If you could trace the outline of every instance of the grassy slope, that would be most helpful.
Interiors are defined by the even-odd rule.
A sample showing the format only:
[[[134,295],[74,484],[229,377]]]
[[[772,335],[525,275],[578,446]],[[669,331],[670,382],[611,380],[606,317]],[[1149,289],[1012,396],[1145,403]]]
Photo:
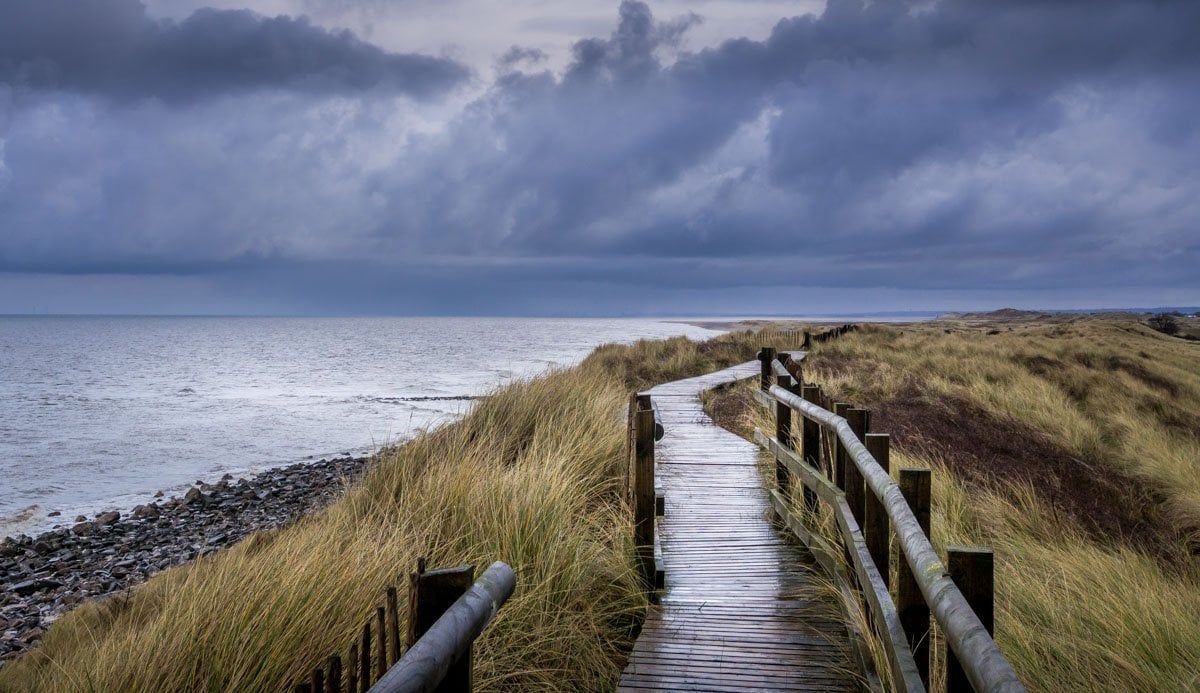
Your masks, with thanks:
[[[623,470],[621,413],[627,391],[750,359],[759,339],[738,333],[700,346],[682,339],[599,348],[580,368],[505,388],[460,422],[428,434],[384,458],[359,488],[322,514],[156,578],[129,597],[85,606],[56,623],[39,652],[0,670],[0,690],[276,689],[346,643],[387,585],[420,554],[439,565],[506,559],[519,569],[520,591],[478,645],[481,689],[604,689],[618,673],[633,619],[644,605],[630,569],[629,518],[617,491]],[[873,328],[818,348],[808,368],[810,377],[835,389],[843,399],[883,409],[901,402],[967,402],[1001,422],[1060,439],[1071,456],[1103,475],[1110,469],[1133,481],[1130,507],[1152,490],[1155,505],[1139,521],[1158,523],[1175,551],[1143,552],[1134,537],[1104,536],[1004,474],[986,484],[956,474],[954,441],[935,446],[898,441],[897,465],[932,465],[935,470],[934,544],[985,543],[998,550],[999,640],[1028,684],[1039,690],[1183,690],[1200,685],[1200,581],[1192,557],[1200,503],[1194,418],[1200,407],[1200,348],[1129,323],[1078,321],[1061,326],[987,325],[944,330],[943,326]]]
[[[997,551],[998,640],[1025,681],[1035,690],[1189,690],[1200,687],[1200,573],[1194,554],[1200,522],[1200,425],[1200,346],[1160,335],[1131,321],[1082,319],[1055,325],[1025,323],[875,327],[814,349],[806,368],[806,377],[833,390],[839,399],[866,406],[905,429],[895,439],[893,466],[931,466],[934,470],[934,543],[940,548],[948,544],[987,544]],[[1031,451],[1035,459],[1012,458],[1009,447],[982,434],[990,430],[1013,439],[1012,449]],[[1067,488],[1050,489],[1059,474],[1071,474]],[[897,408],[921,411],[921,419],[906,421]],[[761,413],[749,409],[750,422],[762,426]],[[969,446],[983,446],[991,456],[980,457]],[[1096,515],[1115,514],[1126,522],[1112,522]],[[950,426],[935,424],[934,416],[950,421]],[[970,425],[963,413],[983,422]],[[1088,504],[1099,497],[1107,506]]]
[[[278,690],[348,644],[387,586],[424,555],[432,567],[506,560],[518,570],[518,591],[477,645],[477,682],[481,690],[596,690],[611,686],[620,670],[633,625],[645,604],[632,569],[631,519],[618,487],[624,480],[624,409],[628,389],[697,374],[753,357],[753,338],[736,334],[701,346],[683,339],[599,348],[581,367],[502,388],[460,421],[426,434],[380,458],[363,482],[325,511],[281,530],[252,537],[227,551],[163,573],[129,595],[85,605],[56,622],[37,651],[0,669],[0,691]]]

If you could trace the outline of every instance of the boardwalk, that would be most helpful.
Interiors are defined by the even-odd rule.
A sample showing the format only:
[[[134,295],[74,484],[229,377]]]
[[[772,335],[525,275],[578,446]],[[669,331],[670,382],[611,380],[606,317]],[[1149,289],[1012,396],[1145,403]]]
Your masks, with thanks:
[[[768,497],[758,467],[758,447],[715,425],[702,409],[699,393],[718,385],[758,375],[758,361],[710,374],[660,385],[648,392],[658,406],[666,434],[656,448],[657,484],[665,495],[665,514],[658,528],[667,581],[660,606],[652,608],[620,681],[619,690],[751,691],[756,690],[842,691],[860,688],[850,666],[848,637],[832,603],[813,599],[814,562],[799,545],[788,541],[771,526]]]

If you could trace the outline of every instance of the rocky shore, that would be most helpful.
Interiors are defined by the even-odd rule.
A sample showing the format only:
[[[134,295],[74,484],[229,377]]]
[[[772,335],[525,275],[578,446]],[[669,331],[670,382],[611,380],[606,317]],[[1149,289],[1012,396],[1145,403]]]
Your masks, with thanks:
[[[276,527],[324,505],[341,494],[345,481],[358,478],[369,458],[348,456],[272,469],[248,479],[233,480],[229,474],[213,485],[198,482],[181,497],[164,498],[160,491],[151,502],[135,507],[127,514],[110,510],[90,519],[79,515],[69,525],[32,537],[9,537],[0,542],[0,664],[35,645],[52,622],[78,604],[134,587],[156,573],[226,547],[255,532]]]

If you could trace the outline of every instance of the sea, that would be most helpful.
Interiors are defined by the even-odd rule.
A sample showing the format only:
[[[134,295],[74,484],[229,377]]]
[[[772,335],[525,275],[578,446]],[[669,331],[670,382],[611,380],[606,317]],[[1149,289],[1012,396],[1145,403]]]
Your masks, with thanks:
[[[278,466],[345,454],[365,454],[462,415],[476,398],[500,385],[578,362],[599,344],[683,335],[701,340],[720,333],[677,320],[628,319],[136,317],[0,317],[0,536],[44,531],[82,515],[149,502],[156,491],[177,494],[196,481],[214,482],[226,473],[238,477]]]

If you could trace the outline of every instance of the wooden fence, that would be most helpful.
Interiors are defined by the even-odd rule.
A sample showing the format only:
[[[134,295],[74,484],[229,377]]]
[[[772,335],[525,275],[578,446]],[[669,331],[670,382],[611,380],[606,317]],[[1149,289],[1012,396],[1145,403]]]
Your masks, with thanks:
[[[765,342],[791,344],[796,343],[800,344],[802,349],[810,349],[813,344],[826,342],[858,329],[858,325],[852,324],[845,324],[830,328],[822,332],[816,333],[796,328],[781,328],[765,327],[756,334]]]
[[[655,486],[655,442],[662,438],[664,432],[649,394],[631,394],[628,412],[628,453],[626,482],[625,487],[629,495],[630,504],[634,511],[634,537],[637,554],[638,569],[652,602],[656,600],[657,591],[663,588],[665,583],[665,573],[655,534],[655,518],[664,513],[664,496]]]
[[[471,691],[473,669],[472,644],[515,589],[515,577],[511,568],[504,562],[496,561],[475,581],[475,566],[426,571],[425,559],[419,559],[416,572],[409,574],[408,617],[405,628],[405,650],[401,649],[400,624],[396,586],[386,588],[384,601],[366,621],[359,636],[351,643],[345,660],[338,654],[329,657],[324,667],[316,667],[307,681],[293,684],[294,693],[394,693],[424,691]]]
[[[856,599],[855,590],[861,592],[870,624],[885,647],[894,688],[900,691],[925,691],[929,682],[929,637],[931,612],[946,643],[946,686],[948,691],[1024,691],[1015,673],[993,640],[993,557],[990,549],[949,546],[944,565],[930,542],[930,473],[928,469],[899,469],[898,482],[889,474],[889,436],[870,432],[870,411],[832,400],[817,385],[805,382],[801,367],[802,354],[796,357],[765,346],[759,355],[762,364],[758,400],[775,410],[775,435],[756,430],[756,441],[775,456],[776,486],[772,493],[775,510],[784,525],[809,548],[822,567],[839,582],[845,596]],[[815,528],[822,506],[827,507],[836,523],[843,547],[832,546]],[[895,585],[891,584],[890,542],[894,536],[900,558]],[[844,326],[819,336],[823,342],[853,330],[853,326]],[[795,491],[802,491],[799,513],[792,510]]]

